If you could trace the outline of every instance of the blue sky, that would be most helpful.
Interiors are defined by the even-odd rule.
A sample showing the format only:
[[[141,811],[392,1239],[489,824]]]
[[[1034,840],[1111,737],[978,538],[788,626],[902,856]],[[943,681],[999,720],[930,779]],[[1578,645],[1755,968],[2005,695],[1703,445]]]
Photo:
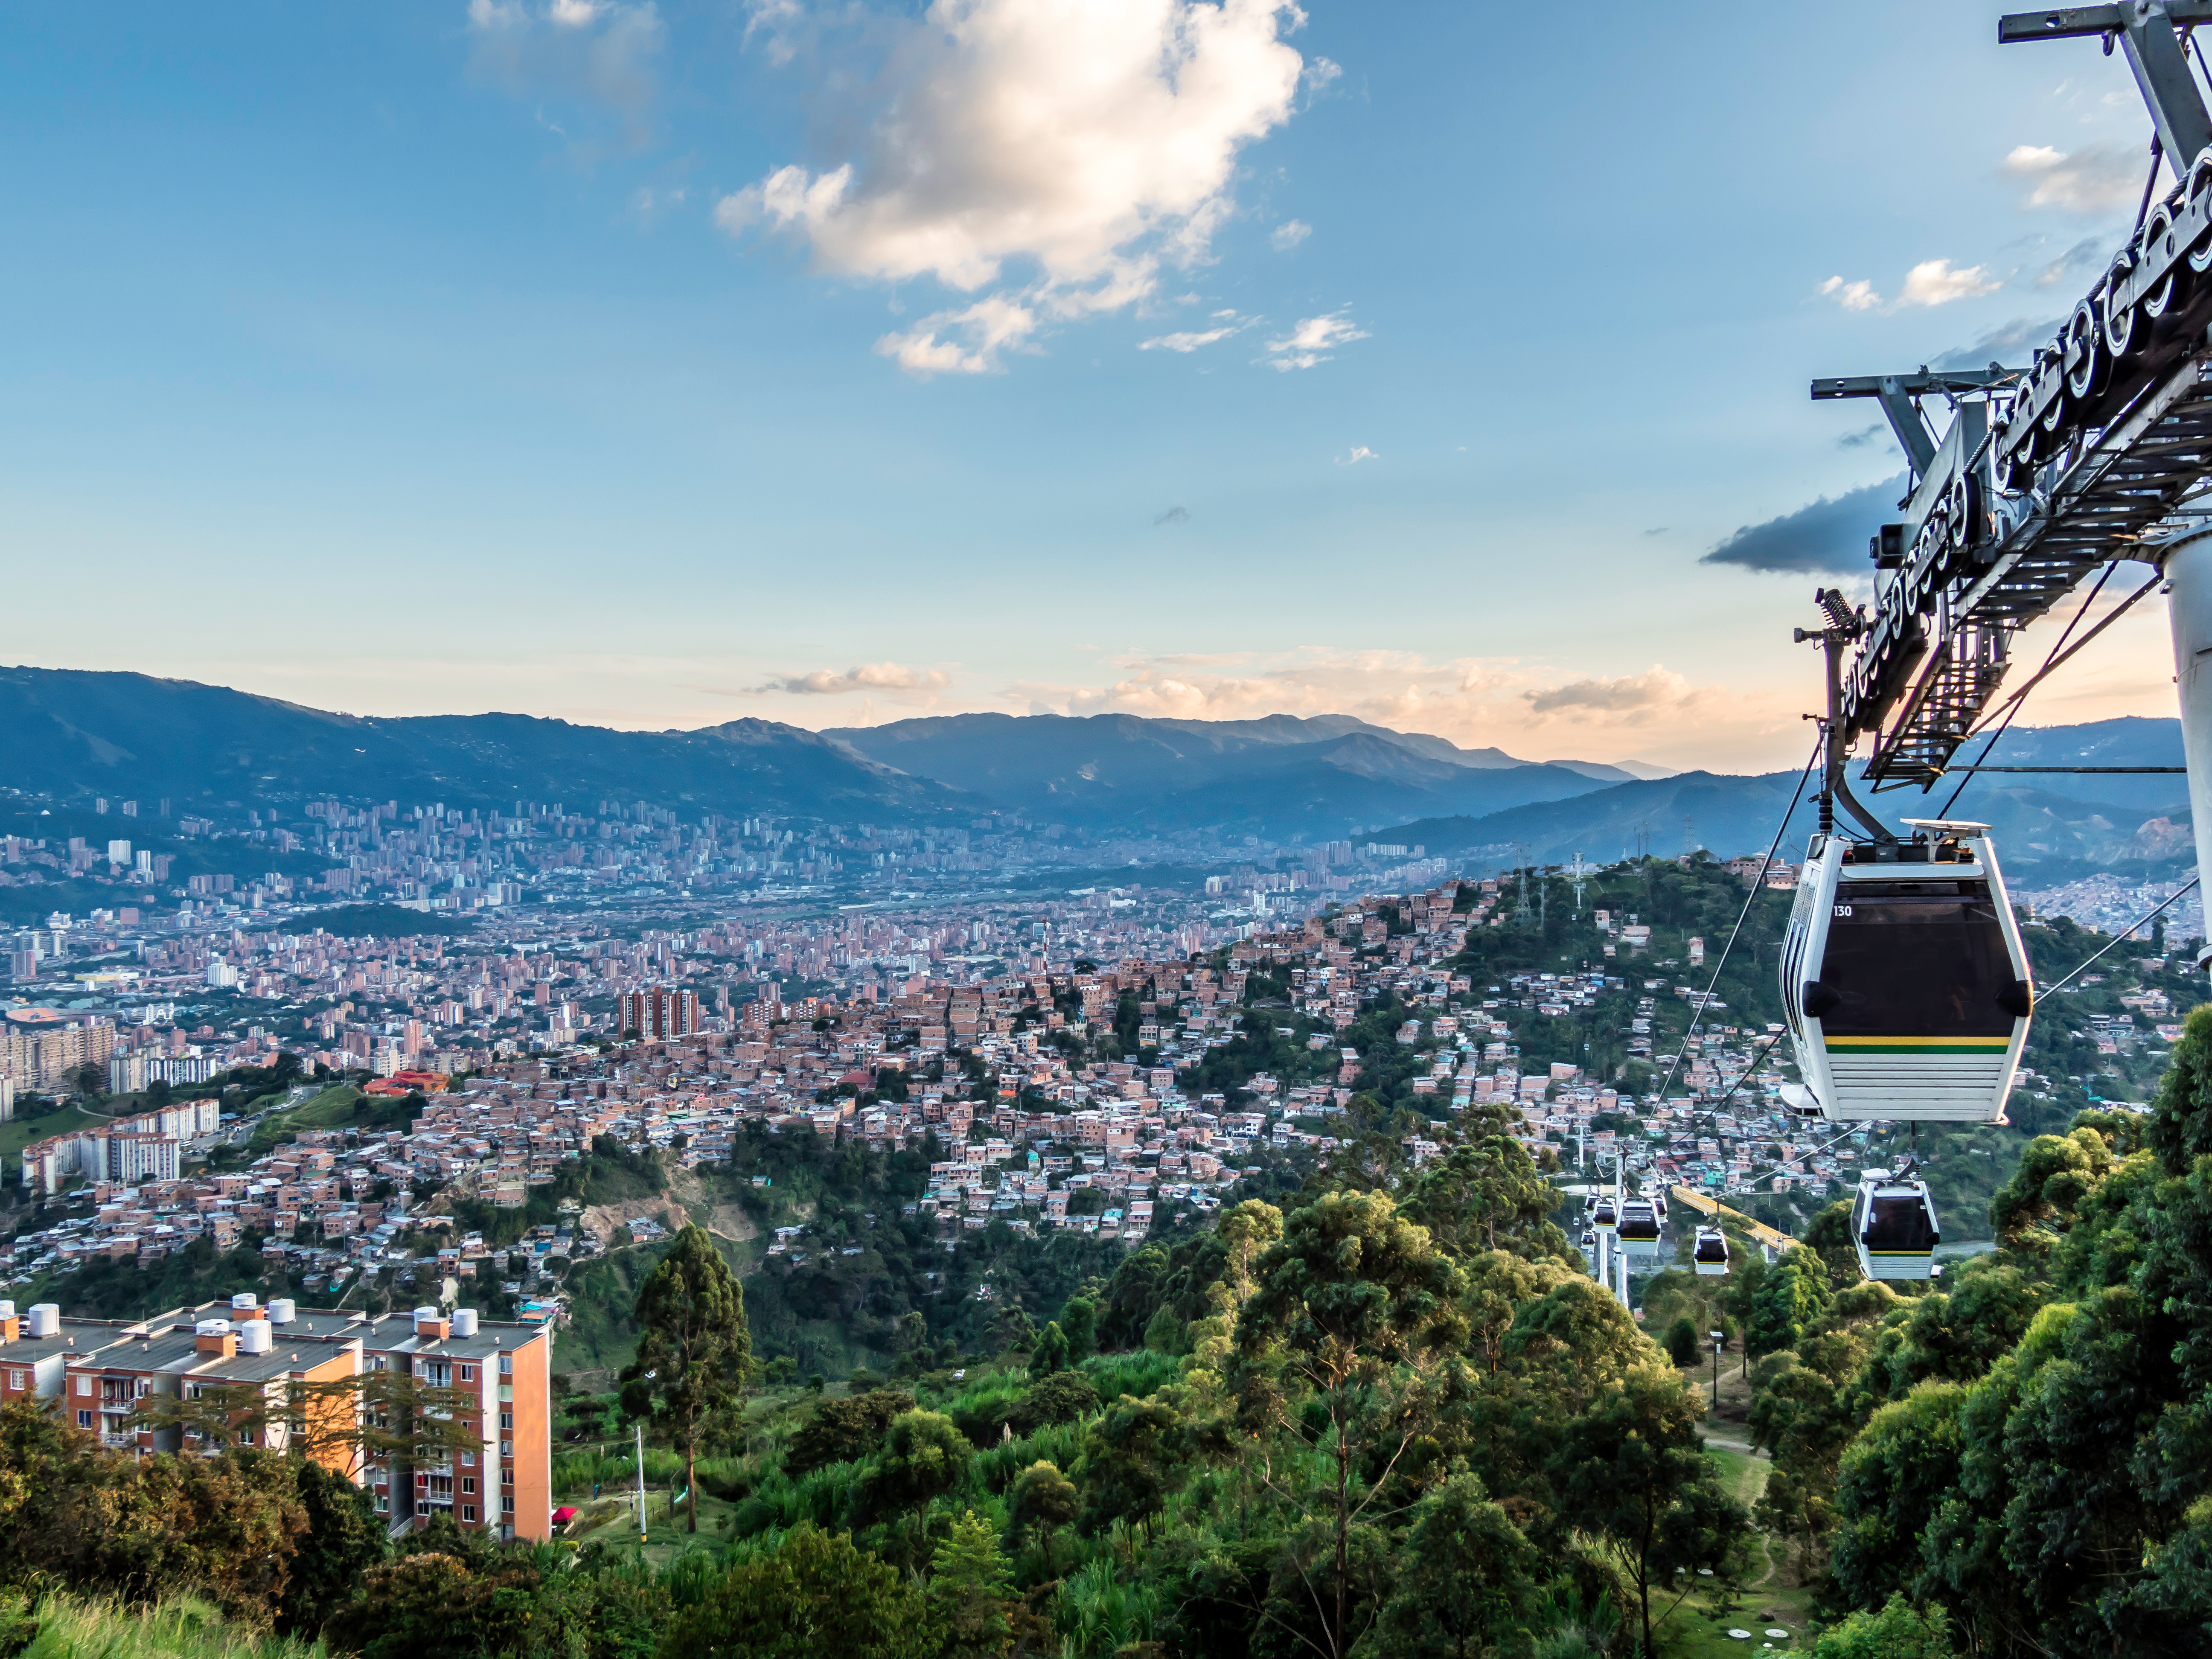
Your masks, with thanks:
[[[512,709],[630,726],[694,726],[752,714],[820,727],[977,708],[1230,715],[1339,709],[1519,752],[1748,768],[1802,759],[1815,665],[1787,640],[1821,576],[1699,562],[1729,535],[1893,476],[1899,462],[1869,407],[1810,404],[1806,382],[1979,349],[2018,362],[2020,328],[2069,310],[2134,216],[2149,131],[2122,63],[2081,42],[2000,48],[1983,6],[1544,8],[985,0],[938,4],[443,0],[343,7],[15,4],[0,15],[0,298],[14,324],[0,407],[0,505],[11,575],[0,658],[183,676],[366,714]],[[2117,627],[2037,711],[2043,720],[2171,709],[2160,617]]]

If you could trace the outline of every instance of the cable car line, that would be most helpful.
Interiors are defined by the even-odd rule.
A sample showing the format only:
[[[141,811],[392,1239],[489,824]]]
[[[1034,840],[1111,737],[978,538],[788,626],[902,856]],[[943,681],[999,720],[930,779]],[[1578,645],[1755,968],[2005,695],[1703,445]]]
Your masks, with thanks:
[[[2188,883],[2110,940],[2106,945],[2069,972],[2066,975],[2045,989],[2042,994],[2047,995],[2057,992],[2127,939],[2141,927],[2199,884],[2199,878],[2191,878]]]
[[[2036,766],[1990,766],[1977,764],[1948,769],[1948,773],[1972,773],[1984,772],[2024,774],[2102,775],[2137,775],[2186,774],[2186,766],[2084,767]]]
[[[2042,668],[2001,705],[2002,720],[1990,737],[1974,766],[1962,769],[1970,775],[1962,778],[1936,816],[1947,818],[1975,771],[1981,770],[1981,763],[1988,762],[1996,746],[2020,710],[2030,690],[2055,666],[2061,652],[2118,568],[2118,561],[2108,563],[2052,647]],[[1989,716],[1978,723],[1977,732],[1989,725]]]
[[[1783,813],[1759,871],[1716,964],[1707,988],[1680,1044],[1669,1069],[1656,1094],[1662,1099],[1680,1068],[1683,1049],[1701,1028],[1705,1012],[1743,925],[1765,884],[1765,878],[1803,792],[1803,786],[1814,765],[1820,759],[1825,745],[1825,735],[1818,739],[1801,774],[1790,804]]]
[[[2002,715],[1974,766],[1951,769],[1969,773],[1989,769],[1984,766],[1996,745],[2024,705],[2025,700],[2044,679],[2087,645],[2158,585],[2163,578],[2155,573],[2149,581],[2124,600],[2069,647],[2067,642],[2120,564],[2117,559],[2107,565],[2049,653],[2042,667],[1979,723],[1972,735],[1978,735],[1999,713]],[[1936,816],[1947,818],[1972,775],[1963,779]]]

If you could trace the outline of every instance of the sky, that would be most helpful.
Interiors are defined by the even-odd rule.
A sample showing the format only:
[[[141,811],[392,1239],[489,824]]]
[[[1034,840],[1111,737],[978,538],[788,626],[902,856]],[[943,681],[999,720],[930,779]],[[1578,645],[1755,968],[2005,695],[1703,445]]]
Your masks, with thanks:
[[[1340,712],[1523,755],[1760,770],[1802,762],[1820,682],[1813,651],[1789,641],[1823,582],[1865,593],[1864,538],[1887,513],[1903,461],[1870,404],[1809,402],[1813,377],[2026,357],[2118,246],[2144,185],[2150,128],[2122,61],[2083,41],[1997,46],[1995,8],[1948,3],[1574,8],[1183,0],[387,0],[365,6],[16,3],[0,11],[0,301],[12,325],[0,363],[0,661],[170,675],[369,715],[505,710],[652,730],[758,716],[818,728],[975,710],[1224,717]],[[2147,601],[2035,696],[2023,724],[2172,712],[2164,615]]]

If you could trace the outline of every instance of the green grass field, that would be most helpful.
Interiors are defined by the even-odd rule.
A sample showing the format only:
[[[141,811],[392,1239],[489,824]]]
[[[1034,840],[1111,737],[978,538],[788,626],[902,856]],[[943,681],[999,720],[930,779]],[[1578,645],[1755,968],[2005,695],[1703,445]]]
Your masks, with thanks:
[[[17,1159],[23,1148],[31,1142],[86,1127],[110,1122],[108,1115],[72,1106],[37,1117],[19,1118],[0,1125],[0,1161]]]
[[[293,1128],[322,1128],[336,1127],[352,1118],[356,1103],[365,1097],[359,1090],[349,1085],[339,1085],[325,1090],[282,1115],[287,1124]]]

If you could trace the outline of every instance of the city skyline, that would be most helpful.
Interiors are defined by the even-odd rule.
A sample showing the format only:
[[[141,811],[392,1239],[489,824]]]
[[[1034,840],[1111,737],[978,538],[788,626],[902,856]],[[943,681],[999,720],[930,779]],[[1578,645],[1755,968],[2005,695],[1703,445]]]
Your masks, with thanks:
[[[1741,16],[1714,6],[1613,19],[1567,48],[1534,17],[1158,0],[1103,12],[994,0],[824,13],[785,0],[731,9],[598,0],[446,0],[356,15],[15,13],[2,123],[25,165],[0,191],[27,258],[0,270],[26,333],[3,421],[0,501],[24,560],[100,574],[114,600],[87,608],[68,582],[18,582],[5,655],[48,666],[142,669],[367,714],[507,710],[646,730],[762,716],[815,729],[975,709],[1225,717],[1337,712],[1517,753],[1759,771],[1797,763],[1818,673],[1788,637],[1821,580],[1867,589],[1850,554],[1901,465],[1870,407],[1809,404],[1812,375],[2021,356],[2118,243],[2142,190],[2148,125],[2118,61],[1997,45],[1985,14]],[[2025,724],[2172,712],[2163,615],[2146,603],[2036,696]],[[1881,118],[1898,84],[1936,71],[1959,90],[1909,128]]]

